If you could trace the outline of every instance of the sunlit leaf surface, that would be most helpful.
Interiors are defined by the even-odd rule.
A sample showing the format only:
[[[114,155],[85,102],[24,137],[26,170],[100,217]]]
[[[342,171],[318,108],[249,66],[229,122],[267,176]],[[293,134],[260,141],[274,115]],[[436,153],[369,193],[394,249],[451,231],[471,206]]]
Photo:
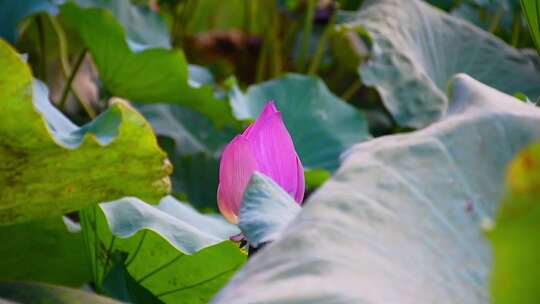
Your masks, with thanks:
[[[74,211],[94,203],[117,198],[127,195],[135,195],[154,203],[170,190],[169,175],[171,169],[165,155],[159,147],[149,125],[140,114],[123,101],[119,100],[95,120],[81,127],[76,126],[49,102],[46,87],[41,83],[33,80],[30,69],[20,56],[4,41],[0,39],[0,101],[3,105],[0,111],[0,154],[2,161],[0,168],[0,184],[4,188],[0,193],[0,224],[7,224]]]
[[[540,292],[536,287],[540,277],[540,256],[538,252],[540,245],[540,238],[537,232],[540,227],[540,210],[539,206],[540,172],[538,167],[540,160],[540,145],[536,143],[523,150],[512,162],[506,177],[506,194],[496,218],[494,229],[488,233],[488,237],[492,242],[494,250],[494,265],[491,283],[491,292],[494,304],[525,303],[535,303],[540,301]]]

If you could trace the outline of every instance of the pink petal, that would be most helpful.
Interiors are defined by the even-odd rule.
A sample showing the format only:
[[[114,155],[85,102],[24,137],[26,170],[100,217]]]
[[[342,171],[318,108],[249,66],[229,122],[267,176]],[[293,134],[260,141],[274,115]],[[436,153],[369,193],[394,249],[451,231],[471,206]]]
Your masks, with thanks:
[[[218,194],[218,206],[220,211],[227,220],[232,223],[237,223],[237,218],[240,208],[244,191],[253,173],[258,167],[256,159],[250,144],[246,138],[242,135],[237,135],[224,149],[220,163]]]
[[[252,149],[258,164],[258,171],[270,177],[295,199],[299,199],[303,198],[303,191],[304,185],[303,170],[300,164],[290,135],[287,130],[280,113],[275,106],[275,102],[269,101],[257,119],[243,134],[251,144]],[[300,179],[300,170],[302,176]]]
[[[299,158],[297,156],[297,166],[296,168],[298,176],[297,179],[297,190],[294,196],[295,201],[300,204],[302,204],[303,199],[305,190],[305,186],[304,173],[303,167]]]

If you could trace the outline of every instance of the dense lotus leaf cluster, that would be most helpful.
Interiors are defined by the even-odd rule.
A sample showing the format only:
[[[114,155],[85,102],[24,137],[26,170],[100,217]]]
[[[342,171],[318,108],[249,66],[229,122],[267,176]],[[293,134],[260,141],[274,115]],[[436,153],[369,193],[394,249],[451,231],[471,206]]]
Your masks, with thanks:
[[[540,152],[540,110],[535,106],[540,96],[540,3],[535,0],[407,0],[180,1],[163,0],[0,0],[0,302],[35,303],[306,303],[538,303],[540,273],[538,191]]]

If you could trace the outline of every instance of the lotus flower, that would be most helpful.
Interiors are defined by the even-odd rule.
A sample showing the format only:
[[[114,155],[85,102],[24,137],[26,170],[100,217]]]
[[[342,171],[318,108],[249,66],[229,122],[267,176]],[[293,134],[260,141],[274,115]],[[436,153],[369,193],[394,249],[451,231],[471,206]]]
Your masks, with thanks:
[[[255,122],[248,127],[242,134],[236,136],[224,149],[220,164],[218,194],[218,207],[225,218],[231,223],[238,224],[238,217],[245,189],[251,177],[256,170],[271,178],[296,200],[300,205],[304,195],[304,174],[302,165],[296,153],[292,139],[286,128],[281,116],[275,105],[274,101],[269,101]]]

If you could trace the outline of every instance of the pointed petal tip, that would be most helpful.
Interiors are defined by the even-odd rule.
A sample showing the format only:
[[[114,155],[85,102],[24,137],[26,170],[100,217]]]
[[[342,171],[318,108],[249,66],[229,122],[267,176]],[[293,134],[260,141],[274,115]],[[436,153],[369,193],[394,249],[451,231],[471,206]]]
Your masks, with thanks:
[[[268,100],[265,106],[266,107],[270,107],[275,110],[277,111],[277,106],[276,108],[275,100],[271,99],[269,100]]]
[[[264,116],[277,113],[280,113],[279,110],[278,110],[274,100],[268,100],[260,116]]]
[[[283,124],[283,120],[281,114],[278,110],[273,100],[270,100],[265,106],[262,111],[257,118],[254,123],[250,124],[244,131],[242,134],[246,139],[250,140],[263,130],[268,128],[268,123],[274,123],[278,121]]]

